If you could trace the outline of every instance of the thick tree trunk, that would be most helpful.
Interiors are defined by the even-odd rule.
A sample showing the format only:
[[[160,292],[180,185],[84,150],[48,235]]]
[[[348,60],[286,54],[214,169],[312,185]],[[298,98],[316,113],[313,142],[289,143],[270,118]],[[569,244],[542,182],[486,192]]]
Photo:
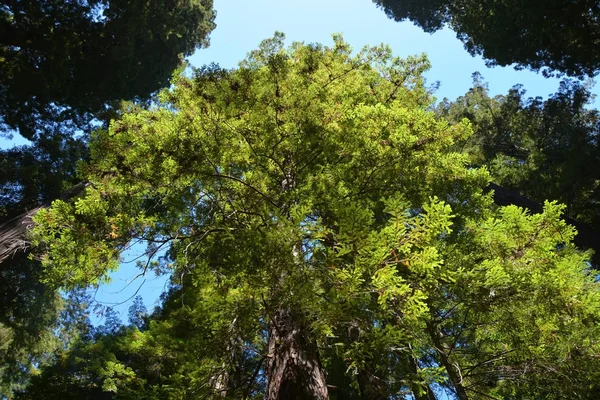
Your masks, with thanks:
[[[50,203],[45,203],[33,209],[16,216],[0,225],[0,264],[9,259],[23,256],[28,249],[30,245],[28,236],[28,232],[34,224],[32,218],[39,210],[50,206]],[[63,200],[67,200],[81,193],[87,185],[86,183],[80,183],[64,193],[59,199]]]
[[[291,311],[281,307],[271,318],[268,347],[267,382],[266,394],[268,400],[323,400],[328,399],[328,393],[325,376],[319,357],[318,349],[315,343],[309,338],[300,318]]]

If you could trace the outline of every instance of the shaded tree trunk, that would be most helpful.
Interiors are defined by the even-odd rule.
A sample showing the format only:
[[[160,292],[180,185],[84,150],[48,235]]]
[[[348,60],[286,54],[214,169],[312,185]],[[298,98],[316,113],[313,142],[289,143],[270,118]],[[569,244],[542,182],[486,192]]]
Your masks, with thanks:
[[[269,359],[266,367],[267,383],[266,393],[268,400],[323,400],[328,399],[328,393],[325,376],[319,357],[318,349],[315,343],[308,337],[307,332],[301,321],[292,311],[281,308],[273,316],[269,329],[268,354]]]
[[[459,400],[468,400],[469,398],[467,391],[464,385],[462,375],[459,366],[451,361],[450,357],[451,349],[449,345],[443,341],[443,335],[436,327],[429,323],[427,325],[427,331],[440,357],[440,361],[445,368],[451,382],[455,390],[455,392]]]
[[[389,395],[387,389],[381,379],[374,375],[370,372],[365,369],[362,369],[358,371],[357,379],[362,400],[389,400]]]
[[[413,393],[415,400],[437,400],[435,395],[429,385],[425,384],[420,385],[413,383],[410,388]],[[418,375],[419,367],[417,358],[411,355],[408,360],[408,362],[410,365],[410,372],[416,376]]]
[[[11,259],[23,256],[29,248],[30,244],[28,236],[28,232],[34,224],[32,218],[39,210],[50,206],[50,203],[46,203],[16,216],[0,225],[0,264],[4,263],[7,259]],[[84,190],[87,185],[86,183],[80,183],[64,193],[59,199],[63,200],[67,200],[78,195]]]

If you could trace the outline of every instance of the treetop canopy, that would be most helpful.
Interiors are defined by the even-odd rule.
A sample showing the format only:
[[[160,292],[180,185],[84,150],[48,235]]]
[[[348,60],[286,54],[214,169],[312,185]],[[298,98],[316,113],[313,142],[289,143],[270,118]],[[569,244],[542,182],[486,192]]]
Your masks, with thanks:
[[[362,388],[375,384],[364,376],[377,376],[387,397],[408,391],[418,394],[436,382],[452,387],[462,400],[470,389],[492,396],[513,393],[550,393],[564,391],[554,378],[572,369],[574,382],[590,382],[594,369],[577,367],[596,363],[600,294],[586,263],[588,256],[571,245],[575,231],[559,218],[563,207],[547,202],[543,214],[531,215],[516,207],[495,208],[483,189],[490,182],[487,169],[470,167],[468,155],[457,152],[455,145],[473,133],[467,119],[454,124],[435,118],[422,74],[430,65],[425,57],[394,58],[387,46],[368,47],[355,54],[339,35],[331,47],[298,43],[284,49],[282,34],[267,39],[232,71],[213,66],[197,70],[191,78],[180,74],[152,107],[132,109],[104,130],[97,130],[90,139],[91,160],[80,168],[81,177],[90,183],[84,195],[72,202],[59,201],[36,215],[35,241],[46,254],[43,259],[46,283],[67,288],[97,284],[119,265],[120,253],[133,242],[146,241],[150,257],[165,247],[167,254],[144,268],[170,268],[181,296],[181,310],[202,334],[195,339],[204,353],[193,356],[194,380],[181,389],[193,393],[224,393],[233,398],[243,397],[244,385],[266,393],[269,399],[286,398],[286,393],[321,399],[327,397],[327,384],[336,379],[332,365],[340,361],[345,378]],[[245,372],[233,355],[235,346],[252,349],[248,356],[264,366],[264,387],[250,371]],[[111,381],[111,391],[129,385]],[[297,354],[302,362],[288,362],[291,354]],[[244,375],[242,388],[234,383]]]

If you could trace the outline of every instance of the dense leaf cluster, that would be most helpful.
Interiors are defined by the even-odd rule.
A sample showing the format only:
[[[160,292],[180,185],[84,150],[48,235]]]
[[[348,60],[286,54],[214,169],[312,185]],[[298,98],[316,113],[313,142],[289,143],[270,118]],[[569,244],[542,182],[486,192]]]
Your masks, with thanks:
[[[332,47],[296,43],[286,50],[281,35],[266,41],[233,71],[208,66],[191,77],[179,76],[151,108],[130,110],[106,130],[96,130],[90,141],[91,161],[80,169],[90,186],[75,202],[58,201],[37,215],[36,242],[44,251],[45,282],[69,288],[102,282],[110,270],[118,267],[120,254],[132,241],[147,241],[150,255],[165,247],[167,255],[148,267],[173,268],[174,285],[159,316],[150,320],[144,331],[124,329],[71,348],[23,396],[34,399],[41,392],[59,398],[70,392],[98,398],[299,398],[435,398],[434,389],[443,388],[461,398],[597,398],[600,288],[584,254],[573,246],[574,229],[561,220],[562,206],[547,201],[543,213],[531,215],[515,206],[496,208],[484,190],[490,179],[487,169],[474,166],[472,157],[458,148],[474,134],[469,121],[451,122],[436,117],[421,74],[429,67],[426,58],[395,59],[386,46],[365,49],[355,55],[339,36]]]
[[[146,98],[152,93],[167,86],[173,72],[181,63],[181,55],[190,55],[198,46],[208,44],[207,37],[214,27],[214,16],[211,0],[179,1],[124,1],[120,0],[62,1],[24,0],[5,2],[0,6],[0,128],[4,131],[14,129],[29,140],[44,132],[46,123],[52,125],[64,121],[76,127],[83,127],[94,117],[106,111],[106,104],[124,99]]]
[[[487,86],[479,74],[475,74],[473,88],[453,102],[446,100],[439,104],[437,114],[453,123],[467,117],[473,123],[474,135],[459,145],[461,150],[469,154],[474,165],[487,165],[494,182],[507,188],[517,190],[529,198],[541,203],[548,198],[566,205],[567,216],[600,228],[600,172],[597,167],[600,160],[600,115],[598,110],[587,108],[592,99],[589,85],[567,80],[561,83],[558,91],[545,100],[538,98],[525,99],[525,90],[519,85],[510,90],[508,95],[489,97]]]

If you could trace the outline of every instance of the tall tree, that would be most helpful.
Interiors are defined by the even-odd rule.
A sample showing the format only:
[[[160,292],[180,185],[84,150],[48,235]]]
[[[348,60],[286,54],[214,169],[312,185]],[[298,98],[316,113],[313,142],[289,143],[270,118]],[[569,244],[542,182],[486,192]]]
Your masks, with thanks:
[[[134,298],[132,305],[128,308],[128,318],[129,324],[135,326],[141,330],[144,328],[146,318],[148,317],[147,309],[143,302],[143,298],[139,295]]]
[[[18,0],[5,2],[0,6],[0,127],[4,130],[16,129],[29,140],[44,132],[48,126],[63,122],[74,128],[85,127],[91,119],[106,111],[106,104],[124,99],[148,98],[151,93],[166,86],[174,70],[181,64],[181,55],[187,56],[198,47],[208,44],[208,34],[214,29],[212,0],[138,1],[111,0],[69,1]]]
[[[505,66],[515,64],[517,68],[529,68],[536,71],[541,70],[547,75],[553,72],[564,73],[573,76],[595,76],[600,69],[600,57],[596,48],[600,42],[600,23],[597,17],[600,13],[600,3],[596,0],[547,0],[543,1],[511,0],[477,1],[470,0],[373,0],[389,17],[399,21],[408,19],[428,32],[434,32],[447,25],[455,31],[471,55],[482,55],[489,65],[498,65]]]
[[[350,47],[338,36],[333,47],[297,43],[284,50],[282,34],[266,41],[233,71],[212,67],[197,71],[193,78],[178,77],[153,108],[132,111],[91,137],[91,161],[81,169],[90,185],[76,201],[60,201],[37,214],[36,242],[44,252],[45,280],[66,288],[97,283],[118,266],[120,252],[133,240],[141,239],[169,249],[165,261],[174,268],[179,299],[169,311],[182,317],[162,323],[163,333],[178,332],[204,351],[192,376],[193,396],[244,398],[251,392],[269,399],[325,399],[336,395],[327,371],[337,371],[337,382],[348,382],[364,399],[409,395],[431,400],[433,383],[446,385],[462,399],[515,392],[522,387],[555,387],[568,362],[580,366],[572,380],[579,383],[594,376],[594,361],[598,352],[599,284],[586,265],[587,256],[572,245],[574,230],[560,219],[562,207],[548,202],[542,214],[530,215],[515,206],[496,210],[484,189],[490,180],[486,169],[471,167],[469,158],[454,147],[473,133],[467,120],[454,125],[436,118],[421,74],[429,67],[426,58],[395,59],[386,46],[365,49],[353,56]],[[591,393],[592,389],[566,385],[561,393]],[[173,340],[174,348],[185,349],[187,340]],[[153,323],[142,335],[153,335]]]
[[[77,163],[87,157],[87,136],[92,129],[118,114],[119,102],[124,99],[140,102],[148,99],[150,95],[168,84],[174,70],[182,65],[182,56],[189,55],[196,47],[208,45],[208,35],[215,26],[211,0],[183,1],[55,1],[19,0],[0,3],[0,134],[4,136],[18,133],[32,141],[31,145],[0,150],[0,234],[0,325],[4,343],[0,360],[0,390],[5,396],[25,382],[29,372],[42,365],[50,356],[52,350],[60,347],[59,340],[71,341],[60,332],[61,309],[70,303],[61,299],[54,286],[41,282],[39,262],[28,260],[24,252],[28,245],[26,228],[31,225],[30,217],[40,207],[59,197],[79,182],[75,172]]]
[[[600,114],[597,110],[588,108],[592,98],[589,85],[567,80],[561,82],[558,91],[547,99],[525,97],[525,91],[522,86],[515,86],[507,95],[489,96],[487,85],[479,74],[475,74],[473,88],[453,102],[445,100],[438,106],[437,114],[453,123],[467,117],[473,124],[474,135],[458,145],[460,149],[470,155],[473,165],[486,165],[492,176],[493,181],[505,188],[513,190],[534,201],[541,203],[546,199],[556,200],[566,205],[566,214],[575,220],[600,230],[600,176],[597,166],[600,161]]]

